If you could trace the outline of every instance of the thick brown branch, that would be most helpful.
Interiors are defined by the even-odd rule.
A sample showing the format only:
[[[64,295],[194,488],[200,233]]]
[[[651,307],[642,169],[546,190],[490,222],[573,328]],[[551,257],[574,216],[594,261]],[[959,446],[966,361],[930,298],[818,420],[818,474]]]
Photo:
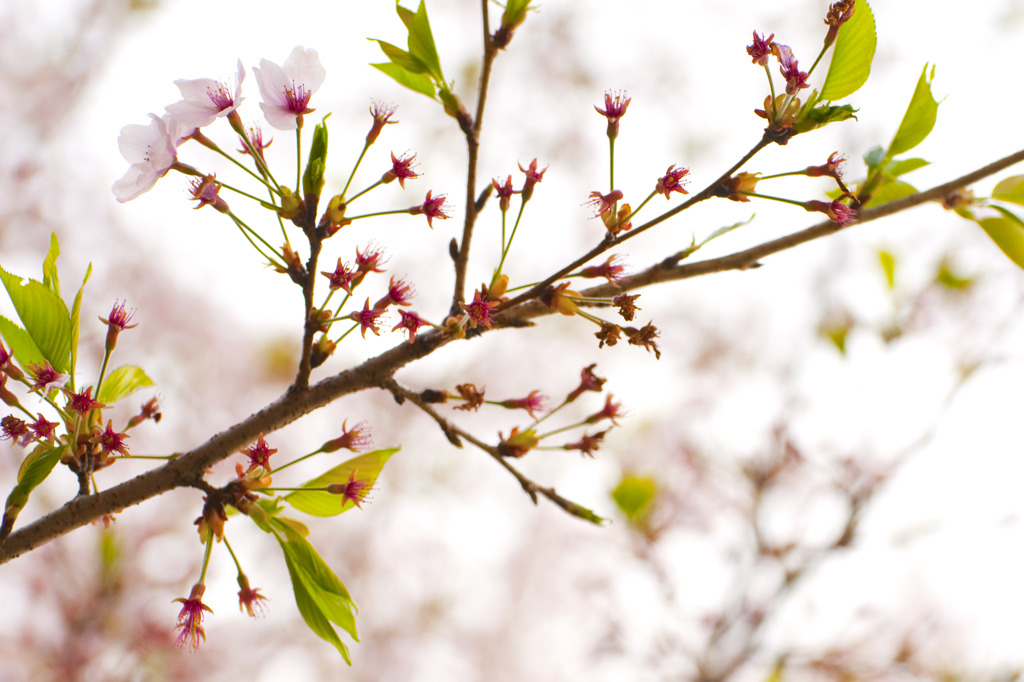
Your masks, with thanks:
[[[255,440],[260,433],[269,433],[345,395],[384,385],[395,371],[406,364],[429,354],[451,340],[435,332],[424,335],[411,344],[405,343],[367,361],[361,365],[325,379],[306,389],[293,389],[251,416],[164,465],[104,491],[92,495],[76,497],[60,508],[12,533],[0,547],[0,565],[49,541],[100,518],[178,487],[199,486],[205,470]]]

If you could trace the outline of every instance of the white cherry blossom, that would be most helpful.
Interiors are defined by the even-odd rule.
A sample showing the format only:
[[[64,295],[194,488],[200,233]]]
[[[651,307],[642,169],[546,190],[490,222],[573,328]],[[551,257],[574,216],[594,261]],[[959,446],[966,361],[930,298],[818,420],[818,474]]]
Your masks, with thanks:
[[[241,85],[246,74],[240,59],[237,64],[236,83],[233,94],[225,83],[208,78],[189,80],[175,80],[184,100],[168,106],[166,110],[186,127],[200,128],[211,124],[216,118],[228,115],[237,109],[243,100],[241,96]]]
[[[150,114],[152,121],[148,126],[136,124],[127,125],[122,130],[118,140],[119,147],[122,155],[131,165],[126,174],[112,185],[112,191],[119,202],[127,202],[150,190],[160,178],[164,176],[177,161],[176,147],[192,132],[193,128],[182,126],[181,122],[169,114],[159,117],[154,114]]]
[[[319,88],[323,82],[326,74],[316,51],[297,46],[282,67],[265,59],[260,61],[260,66],[252,69],[263,99],[260,105],[270,125],[280,130],[292,130],[297,128],[302,115],[313,111],[308,105],[310,98]]]

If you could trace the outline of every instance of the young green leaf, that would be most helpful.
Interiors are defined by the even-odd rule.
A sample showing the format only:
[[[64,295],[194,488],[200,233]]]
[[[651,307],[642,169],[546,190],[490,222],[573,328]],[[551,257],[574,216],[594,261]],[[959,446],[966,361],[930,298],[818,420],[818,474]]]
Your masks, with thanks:
[[[1005,178],[999,182],[993,190],[992,198],[1020,205],[1024,205],[1024,175],[1018,175]]]
[[[414,73],[395,63],[391,62],[387,63],[375,63],[371,65],[392,78],[400,84],[433,99],[435,98],[435,88],[430,77],[421,73]]]
[[[92,269],[92,264],[90,263],[83,278],[82,284],[77,293],[73,302],[71,316],[71,356],[69,374],[74,378],[77,359],[79,332],[79,321],[84,288],[91,275]]]
[[[1002,213],[1002,217],[994,217],[978,219],[977,223],[1004,253],[1015,264],[1024,269],[1024,221],[1014,214],[1006,210],[997,208]]]
[[[871,9],[866,0],[859,0],[851,18],[840,27],[829,69],[820,96],[824,101],[836,101],[848,96],[863,86],[869,76],[877,42],[874,18]]]
[[[887,157],[891,158],[914,148],[926,138],[933,128],[936,121],[938,103],[933,97],[930,86],[931,79],[934,78],[934,65],[930,71],[926,64],[919,79],[909,105],[898,129],[887,151]]]
[[[49,249],[43,264],[43,284],[51,291],[59,297],[60,293],[59,279],[56,264],[57,259],[60,253],[58,240],[55,234],[51,232],[51,239]]]
[[[642,477],[631,475],[625,475],[611,493],[612,498],[618,508],[630,522],[636,521],[648,510],[656,495],[657,487],[653,478],[646,476]]]
[[[391,63],[401,67],[405,70],[417,74],[427,74],[429,70],[428,65],[410,53],[394,45],[382,40],[375,40],[389,59]]]
[[[297,607],[308,627],[318,636],[334,646],[342,656],[347,665],[352,665],[351,657],[347,647],[340,638],[309,589],[299,567],[291,557],[285,552],[285,559],[289,574]]]
[[[920,158],[909,158],[907,159],[893,160],[887,170],[887,174],[893,177],[897,177],[913,171],[928,165],[930,162]]]
[[[17,517],[26,504],[31,492],[47,478],[59,461],[65,446],[61,445],[52,446],[46,442],[38,445],[22,462],[18,472],[17,483],[5,502],[5,507],[0,538],[7,537]]]
[[[890,290],[894,289],[895,277],[895,258],[892,253],[885,250],[880,250],[878,253],[879,261],[886,279],[887,285]]]
[[[408,26],[409,30],[408,48],[411,54],[420,60],[427,66],[428,72],[437,84],[445,82],[439,59],[428,18],[425,2],[421,0],[418,10]]]
[[[303,192],[308,202],[311,197],[319,197],[325,184],[324,175],[325,171],[328,146],[328,133],[325,116],[323,122],[315,127],[309,157],[303,178]]]
[[[4,339],[18,362],[22,367],[26,367],[30,364],[42,364],[45,360],[42,353],[28,333],[14,322],[0,315],[0,334]]]
[[[882,205],[901,198],[917,193],[916,188],[908,183],[898,180],[888,180],[881,183],[878,188],[868,201],[864,203],[863,207],[868,208]]]
[[[335,624],[357,641],[355,618],[356,607],[346,588],[307,540],[279,518],[270,517],[269,524],[282,549],[290,575],[298,607],[306,623],[316,634],[336,647],[347,663],[351,664],[348,649],[338,636],[331,623]]]
[[[19,277],[0,269],[0,278],[7,290],[26,331],[44,357],[56,371],[63,373],[67,371],[70,357],[71,339],[71,319],[65,304],[58,296],[40,282]]]
[[[304,484],[305,488],[323,488],[333,484],[345,485],[354,477],[365,489],[373,486],[385,463],[400,448],[391,448],[374,451],[352,458]],[[354,502],[345,495],[330,493],[324,490],[309,490],[289,493],[282,499],[298,510],[311,515],[325,517],[337,515],[354,507]]]
[[[106,377],[101,388],[96,397],[97,401],[108,405],[115,402],[141,388],[153,386],[154,382],[149,378],[141,368],[129,365],[125,365],[117,368]]]

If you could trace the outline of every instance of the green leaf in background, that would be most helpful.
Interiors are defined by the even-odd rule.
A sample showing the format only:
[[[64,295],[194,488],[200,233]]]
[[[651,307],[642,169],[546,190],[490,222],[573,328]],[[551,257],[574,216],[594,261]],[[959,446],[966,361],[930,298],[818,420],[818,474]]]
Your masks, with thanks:
[[[879,145],[868,150],[862,157],[865,164],[868,167],[869,171],[875,169],[882,163],[885,158],[885,150]]]
[[[653,478],[646,476],[624,475],[618,484],[611,492],[611,496],[616,505],[630,522],[636,522],[646,513],[654,499],[657,491],[657,485]]]
[[[885,250],[878,251],[879,261],[884,273],[886,279],[887,285],[890,290],[894,289],[895,258],[892,253]]]
[[[977,223],[1004,253],[1012,261],[1024,270],[1024,221],[1014,214],[1006,210],[994,207],[1002,213],[1002,217],[994,217],[978,219]]]
[[[948,259],[944,258],[939,265],[936,274],[935,281],[944,288],[956,291],[960,291],[965,289],[973,284],[973,278],[959,274],[952,266]]]
[[[999,182],[993,190],[992,198],[1020,205],[1024,205],[1024,175],[1018,175],[1005,178]]]
[[[66,373],[69,366],[72,336],[70,315],[64,302],[48,288],[38,281],[22,278],[0,269],[0,278],[8,292],[25,330],[43,356],[57,372]],[[16,356],[19,362],[24,362],[22,358]]]
[[[148,377],[142,369],[136,366],[126,365],[118,368],[105,377],[103,384],[95,399],[99,402],[109,405],[141,388],[153,386],[154,382]]]
[[[422,74],[413,73],[395,63],[375,63],[371,65],[392,78],[400,84],[426,96],[431,98],[435,98],[435,90],[433,82],[429,76]]]
[[[934,127],[936,121],[938,104],[932,94],[930,85],[935,70],[934,65],[930,71],[926,64],[919,79],[910,103],[891,144],[887,152],[889,158],[907,151],[915,147],[925,139]]]
[[[353,640],[358,641],[355,624],[356,607],[344,585],[305,538],[279,519],[271,516],[269,523],[282,549],[289,572],[298,609],[311,630],[323,639],[334,645],[347,663],[351,666],[351,659],[346,645],[341,640],[331,623],[335,624],[351,636]]]
[[[352,458],[304,484],[305,488],[323,488],[332,484],[346,484],[354,474],[358,480],[365,481],[370,488],[375,483],[385,463],[400,448],[391,448],[374,451]],[[282,499],[298,510],[311,515],[324,517],[337,515],[352,508],[356,505],[344,496],[327,492],[323,490],[310,490],[289,493]]]
[[[820,96],[824,101],[835,101],[848,96],[860,88],[868,78],[877,42],[874,18],[871,9],[866,0],[858,0],[852,17],[840,27],[829,69]]]
[[[56,265],[56,261],[60,253],[58,240],[55,234],[51,232],[51,238],[49,250],[43,264],[43,284],[51,291],[59,297],[60,291],[59,279]]]

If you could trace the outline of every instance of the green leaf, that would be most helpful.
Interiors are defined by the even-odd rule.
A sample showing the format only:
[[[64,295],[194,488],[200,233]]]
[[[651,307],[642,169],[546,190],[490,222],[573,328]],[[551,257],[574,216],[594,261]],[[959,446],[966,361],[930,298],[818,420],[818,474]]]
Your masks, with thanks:
[[[53,369],[61,373],[66,373],[70,357],[71,339],[71,319],[65,304],[60,298],[40,282],[19,277],[0,269],[0,278],[8,292],[25,330]]]
[[[352,458],[304,484],[305,488],[324,488],[332,484],[346,484],[355,472],[356,480],[367,481],[366,485],[372,487],[386,462],[400,448],[391,448],[374,451]],[[294,491],[282,499],[298,510],[311,515],[323,517],[334,516],[352,508],[356,505],[342,495],[332,494],[323,490]]]
[[[71,315],[71,358],[69,374],[74,377],[77,361],[78,344],[79,334],[79,320],[82,300],[85,286],[91,275],[92,269],[92,264],[90,263],[83,278],[83,282],[77,293],[73,303]]]
[[[376,63],[371,65],[392,78],[400,84],[435,100],[435,88],[433,82],[429,76],[414,73],[394,63]]]
[[[868,201],[864,203],[864,208],[868,208],[882,205],[913,194],[917,193],[917,189],[913,186],[905,182],[897,180],[886,181],[880,186]]]
[[[894,287],[895,259],[892,253],[881,249],[878,254],[879,258],[879,261],[884,273],[888,287],[891,291]]]
[[[439,58],[434,41],[427,13],[425,2],[421,0],[418,10],[408,26],[409,30],[409,38],[408,42],[409,52],[426,65],[429,73],[437,83],[441,83],[445,81],[442,71]]]
[[[56,235],[52,232],[49,250],[43,264],[43,284],[51,291],[59,297],[60,291],[59,279],[56,265],[56,261],[60,253],[58,241]]]
[[[869,170],[872,170],[876,168],[882,163],[885,158],[885,150],[880,146],[876,146],[867,151],[862,158]]]
[[[860,0],[851,18],[840,27],[831,62],[821,93],[821,100],[835,101],[848,96],[860,88],[868,78],[877,42],[874,18],[871,9],[866,0]]]
[[[41,365],[44,361],[44,356],[29,334],[22,328],[6,317],[0,316],[0,332],[18,362],[23,368],[33,363]]]
[[[936,121],[938,104],[933,97],[930,86],[931,80],[934,76],[934,65],[930,71],[926,63],[920,77],[909,105],[902,121],[887,152],[889,158],[910,150],[922,142],[932,130]]]
[[[334,623],[358,642],[354,614],[357,609],[346,588],[307,540],[279,518],[270,517],[269,523],[282,549],[289,571],[298,608],[307,624],[316,634],[336,647],[348,664],[352,664],[347,649],[330,623]]]
[[[142,369],[136,366],[126,365],[117,368],[105,378],[102,386],[95,399],[99,402],[109,405],[125,397],[138,389],[155,385],[153,381],[148,377]]]
[[[1018,175],[1005,178],[999,182],[993,190],[992,198],[1020,205],[1024,205],[1024,175]]]
[[[973,284],[973,278],[962,276],[957,272],[953,268],[948,260],[944,258],[940,263],[936,274],[935,281],[940,285],[948,289],[956,291],[964,290]]]
[[[907,158],[909,159],[894,160],[886,170],[887,175],[895,177],[908,173],[928,165],[930,162],[920,158]]]
[[[1015,264],[1024,269],[1024,221],[1008,211],[1002,210],[1003,216],[978,219],[977,223],[1004,253]]]
[[[408,52],[394,45],[382,40],[375,40],[392,63],[414,74],[427,74],[430,68],[424,62]]]
[[[832,122],[837,122],[856,118],[855,113],[860,110],[853,108],[850,104],[836,106],[824,105],[810,109],[794,123],[794,129],[801,133],[816,129]]]
[[[51,446],[47,443],[41,443],[22,461],[18,474],[17,483],[5,501],[5,510],[3,516],[3,527],[9,532],[20,512],[27,503],[32,490],[45,480],[52,471],[59,460],[64,449],[63,445]]]
[[[328,131],[326,125],[328,115],[324,117],[323,122],[315,127],[309,157],[303,179],[303,192],[306,197],[319,197],[325,184],[324,175],[325,171],[328,146]]]
[[[649,508],[655,497],[657,490],[657,486],[653,478],[646,476],[642,477],[626,474],[612,491],[611,495],[613,500],[621,512],[632,522],[638,520]]]
[[[286,552],[285,559],[289,574],[297,607],[307,625],[315,634],[334,646],[342,656],[347,665],[351,665],[351,658],[347,647],[334,629],[329,619],[324,613],[308,587],[299,568]]]
[[[18,487],[24,490],[26,494],[30,492],[46,479],[60,459],[65,447],[64,445],[51,446],[47,444],[41,444],[34,449],[21,463],[18,474]]]

